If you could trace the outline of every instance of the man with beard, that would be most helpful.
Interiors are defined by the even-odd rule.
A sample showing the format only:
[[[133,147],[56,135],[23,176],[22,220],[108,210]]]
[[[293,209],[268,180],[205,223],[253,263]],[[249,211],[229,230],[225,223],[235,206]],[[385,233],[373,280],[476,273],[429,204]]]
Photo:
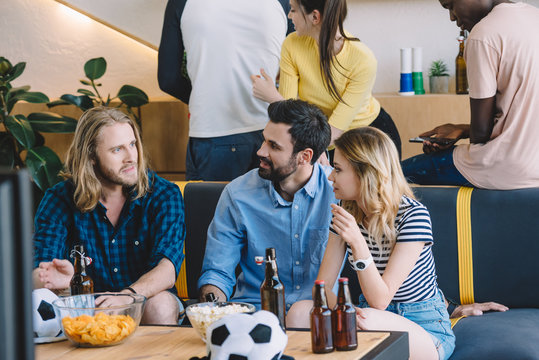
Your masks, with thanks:
[[[260,159],[260,168],[253,170],[229,183],[224,189],[217,206],[213,220],[209,227],[205,255],[199,284],[201,300],[211,291],[221,302],[231,297],[236,284],[233,300],[251,303],[260,308],[260,286],[264,278],[264,267],[256,260],[264,257],[266,248],[275,247],[280,279],[285,287],[285,299],[287,311],[298,300],[311,299],[311,291],[326,246],[331,215],[329,204],[336,201],[326,174],[332,169],[320,165],[317,160],[329,144],[331,133],[326,117],[317,107],[300,100],[285,100],[270,104],[268,110],[270,120],[263,131],[264,141],[257,153]],[[236,281],[235,269],[239,263],[242,270]]]
[[[142,323],[176,324],[182,307],[174,286],[184,256],[182,251],[185,234],[183,199],[177,186],[161,178],[147,168],[139,131],[133,120],[119,110],[114,108],[98,107],[87,111],[79,118],[73,141],[68,152],[64,171],[60,173],[66,180],[47,190],[36,213],[35,228],[34,286],[57,290],[67,289],[75,269],[67,257],[74,257],[71,251],[75,245],[83,245],[88,262],[87,273],[93,280],[95,292],[109,291],[142,294],[148,299],[142,319]],[[102,297],[100,306],[109,306],[118,301],[110,297]]]

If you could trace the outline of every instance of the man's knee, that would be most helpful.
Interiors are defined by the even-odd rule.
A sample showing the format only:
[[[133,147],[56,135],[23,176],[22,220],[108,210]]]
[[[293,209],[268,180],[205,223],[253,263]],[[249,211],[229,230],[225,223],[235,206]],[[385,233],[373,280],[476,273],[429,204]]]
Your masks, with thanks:
[[[149,324],[177,324],[179,313],[179,308],[178,299],[171,293],[167,291],[162,291],[147,300],[144,312],[142,319],[142,323]]]

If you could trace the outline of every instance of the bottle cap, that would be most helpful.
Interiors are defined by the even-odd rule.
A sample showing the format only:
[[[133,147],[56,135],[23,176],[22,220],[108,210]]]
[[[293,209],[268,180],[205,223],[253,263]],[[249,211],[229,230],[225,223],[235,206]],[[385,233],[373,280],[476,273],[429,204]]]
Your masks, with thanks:
[[[346,277],[342,277],[338,279],[339,283],[348,283],[349,279]]]
[[[323,280],[315,280],[315,285],[319,285],[323,286],[325,285],[325,281]]]

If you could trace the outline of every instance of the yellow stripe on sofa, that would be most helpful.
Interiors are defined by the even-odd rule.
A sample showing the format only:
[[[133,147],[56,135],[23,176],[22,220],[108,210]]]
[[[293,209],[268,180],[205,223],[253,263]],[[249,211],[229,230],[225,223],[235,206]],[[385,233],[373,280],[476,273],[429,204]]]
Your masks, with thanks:
[[[185,257],[185,245],[183,248],[184,260],[182,263],[180,271],[177,279],[175,284],[178,294],[181,299],[189,299],[187,284],[186,262]],[[183,197],[186,185],[191,182],[201,182],[199,181],[178,181],[174,183],[179,187]]]
[[[457,227],[458,249],[459,279],[459,288],[461,304],[469,304],[474,303],[473,270],[472,241],[471,218],[471,197],[473,188],[465,187],[461,187],[457,195],[456,213]]]

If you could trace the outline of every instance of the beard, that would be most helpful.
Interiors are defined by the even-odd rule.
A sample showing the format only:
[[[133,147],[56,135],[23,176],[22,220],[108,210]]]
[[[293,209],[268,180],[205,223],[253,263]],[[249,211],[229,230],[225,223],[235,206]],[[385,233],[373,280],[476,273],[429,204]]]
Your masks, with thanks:
[[[260,161],[266,163],[270,168],[268,169],[260,167],[258,172],[260,177],[271,181],[274,183],[278,183],[282,181],[291,175],[296,171],[298,166],[296,160],[295,154],[293,154],[286,165],[276,168],[275,168],[273,163],[269,158],[260,157]]]
[[[130,187],[136,185],[138,181],[138,164],[134,163],[124,166],[117,172],[115,170],[103,166],[98,162],[96,169],[96,173],[98,177],[105,181],[116,185],[120,185],[124,187]],[[122,171],[133,166],[136,169],[128,174],[123,174]]]

